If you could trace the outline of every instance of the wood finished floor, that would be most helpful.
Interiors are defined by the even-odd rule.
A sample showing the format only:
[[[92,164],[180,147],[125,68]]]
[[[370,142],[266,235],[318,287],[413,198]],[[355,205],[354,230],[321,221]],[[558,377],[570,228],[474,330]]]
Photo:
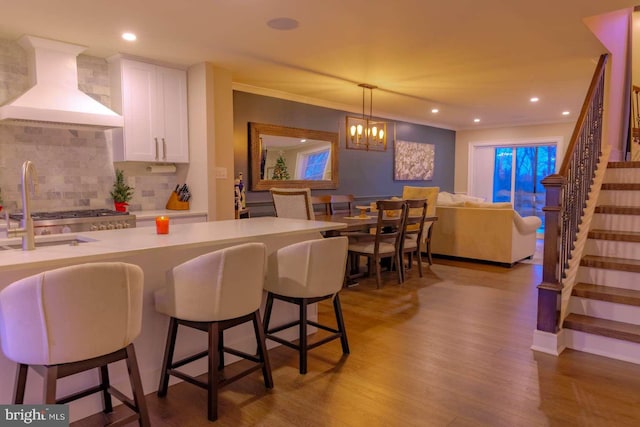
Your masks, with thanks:
[[[574,351],[567,350],[558,358],[530,350],[536,315],[536,285],[541,281],[540,265],[519,264],[510,269],[495,266],[435,259],[436,264],[425,270],[425,277],[420,280],[415,267],[403,285],[397,286],[394,274],[384,274],[384,287],[380,291],[375,288],[375,278],[362,280],[358,286],[344,290],[341,297],[351,351],[349,356],[343,358],[338,340],[310,352],[308,374],[298,375],[296,352],[281,346],[270,351],[275,389],[266,391],[260,375],[256,373],[225,388],[219,395],[219,420],[212,425],[206,420],[205,391],[185,383],[171,386],[167,398],[158,399],[154,393],[147,396],[153,427],[220,426],[506,426],[640,426],[640,366]],[[80,427],[103,425],[105,418],[102,414],[71,424]],[[320,304],[319,318],[333,321],[331,305]]]

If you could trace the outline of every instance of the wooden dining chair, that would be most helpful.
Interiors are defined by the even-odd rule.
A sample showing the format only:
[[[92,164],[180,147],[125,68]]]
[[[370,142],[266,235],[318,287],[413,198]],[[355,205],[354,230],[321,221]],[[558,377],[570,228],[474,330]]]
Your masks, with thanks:
[[[311,203],[313,207],[315,214],[326,215],[331,215],[331,200],[332,196],[327,194],[328,195],[323,195],[311,196]]]
[[[315,216],[311,198],[310,188],[291,189],[287,188],[271,188],[270,190],[276,215],[278,217],[297,219],[315,220]]]
[[[403,186],[402,198],[406,200],[415,199],[427,199],[427,217],[435,217],[436,213],[436,204],[439,191],[439,187],[432,187],[410,186]],[[423,242],[421,250],[426,253],[429,264],[432,265],[431,244],[431,236],[433,229],[433,220],[425,220],[423,235]]]
[[[360,256],[368,257],[368,264],[367,271],[369,276],[373,275],[374,263],[376,273],[377,287],[381,289],[381,260],[387,258],[390,262],[388,268],[397,270],[399,284],[402,283],[401,249],[404,227],[404,223],[406,219],[407,206],[404,200],[381,200],[376,202],[377,214],[378,216],[374,235],[361,235],[356,238],[350,238],[348,264],[347,272],[359,269],[358,261]]]
[[[351,193],[347,195],[330,195],[330,214],[351,214],[355,198]]]
[[[418,266],[419,276],[423,277],[421,253],[421,244],[422,243],[428,204],[426,199],[414,199],[412,200],[406,200],[407,208],[407,216],[405,221],[402,245],[402,256],[408,254],[408,269],[410,269],[413,263],[413,255],[416,255]],[[403,280],[404,280],[406,271],[403,259],[401,263],[402,267]]]

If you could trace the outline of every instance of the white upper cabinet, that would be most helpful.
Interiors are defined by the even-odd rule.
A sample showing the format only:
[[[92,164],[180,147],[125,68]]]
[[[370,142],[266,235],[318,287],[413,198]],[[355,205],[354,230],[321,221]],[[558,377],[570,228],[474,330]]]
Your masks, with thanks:
[[[189,162],[188,149],[187,93],[187,78],[185,70],[156,65],[116,56],[109,60],[112,92],[112,108],[124,116],[124,128],[113,130],[113,161],[173,162],[184,163]]]

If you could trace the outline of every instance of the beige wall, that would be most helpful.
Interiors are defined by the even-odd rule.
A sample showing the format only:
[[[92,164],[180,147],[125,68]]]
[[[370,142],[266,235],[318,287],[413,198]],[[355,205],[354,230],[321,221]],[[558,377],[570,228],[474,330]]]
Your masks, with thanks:
[[[457,193],[466,193],[468,184],[469,156],[469,147],[470,143],[481,143],[532,140],[538,140],[544,138],[562,139],[562,146],[558,148],[557,158],[561,159],[564,153],[564,150],[570,139],[575,123],[567,124],[555,124],[532,126],[525,126],[502,128],[486,129],[459,131],[456,132],[455,152],[455,164],[454,191]]]
[[[215,197],[210,197],[215,195],[215,183],[209,180],[207,164],[211,156],[211,161],[215,161],[215,143],[209,123],[213,123],[208,114],[212,110],[207,103],[207,64],[202,63],[190,67],[188,71],[188,99],[189,121],[189,143],[190,161],[187,179],[191,190],[192,198],[190,202],[191,208],[195,210],[207,210],[209,220],[215,220]]]
[[[233,96],[231,71],[217,67],[213,67],[214,100],[215,138],[215,166],[226,169],[226,179],[216,179],[216,220],[235,219],[234,200],[234,183],[235,179],[233,133]],[[210,166],[210,174],[215,174],[215,168]]]
[[[630,44],[631,34],[631,21],[632,9],[629,8],[585,19],[586,24],[611,54],[607,64],[607,71],[603,127],[603,143],[608,143],[612,147],[610,160],[624,160],[625,156],[627,133],[628,129],[627,122],[629,103],[629,85],[631,64],[630,60],[631,50]]]
[[[234,179],[233,154],[233,104],[230,72],[208,63],[193,65],[188,71],[188,87],[190,162],[187,179],[191,188],[193,196],[191,203],[192,209],[207,209],[209,220],[234,219],[234,195],[233,191]],[[226,177],[216,179],[216,168],[226,169]]]

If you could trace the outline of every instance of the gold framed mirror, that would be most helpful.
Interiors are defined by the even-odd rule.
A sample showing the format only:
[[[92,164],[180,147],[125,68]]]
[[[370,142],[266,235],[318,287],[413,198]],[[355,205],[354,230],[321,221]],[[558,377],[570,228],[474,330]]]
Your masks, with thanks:
[[[249,123],[250,154],[251,168],[251,191],[268,190],[273,187],[323,189],[336,189],[338,185],[338,133],[256,123]]]

